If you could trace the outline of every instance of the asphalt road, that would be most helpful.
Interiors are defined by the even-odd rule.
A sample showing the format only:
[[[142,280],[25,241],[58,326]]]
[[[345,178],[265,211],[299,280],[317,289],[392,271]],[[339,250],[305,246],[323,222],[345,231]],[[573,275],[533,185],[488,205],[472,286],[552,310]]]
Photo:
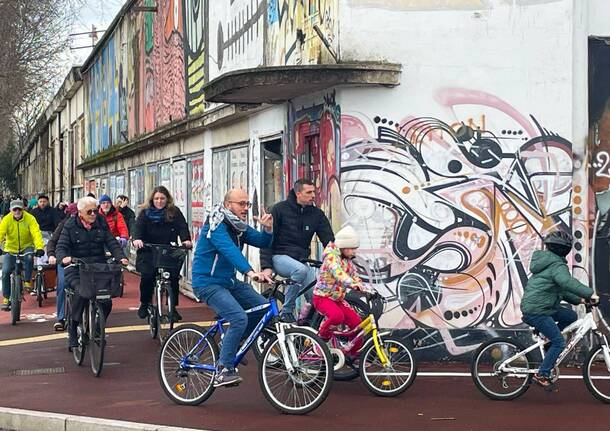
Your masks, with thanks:
[[[156,370],[159,343],[149,337],[148,333],[133,326],[145,323],[134,314],[137,303],[137,278],[129,274],[125,297],[116,301],[108,327],[122,327],[125,332],[109,333],[105,367],[101,378],[95,378],[90,371],[87,358],[83,367],[76,366],[66,348],[66,338],[52,339],[56,334],[52,332],[53,294],[41,310],[32,300],[25,303],[23,320],[15,328],[8,323],[8,313],[0,314],[0,406],[213,430],[277,430],[302,431],[385,429],[392,430],[604,430],[610,429],[610,405],[604,405],[589,395],[582,380],[562,380],[559,393],[548,394],[534,386],[520,399],[510,402],[492,402],[478,392],[468,376],[419,376],[411,388],[398,398],[386,399],[371,395],[360,381],[335,382],[329,397],[320,408],[306,416],[291,416],[280,414],[265,400],[258,383],[255,359],[250,355],[249,366],[241,367],[240,371],[245,380],[239,388],[224,388],[217,390],[209,400],[197,407],[176,406],[165,396],[160,386]],[[212,313],[201,305],[182,297],[181,311],[186,321],[210,320]],[[467,365],[451,364],[422,364],[419,371],[450,372],[467,371]]]

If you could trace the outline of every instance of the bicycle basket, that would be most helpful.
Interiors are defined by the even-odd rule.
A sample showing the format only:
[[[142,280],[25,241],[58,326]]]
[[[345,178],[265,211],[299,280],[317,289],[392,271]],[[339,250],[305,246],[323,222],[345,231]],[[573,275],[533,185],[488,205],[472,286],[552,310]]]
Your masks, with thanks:
[[[187,252],[185,249],[179,248],[156,246],[152,247],[154,269],[155,268],[162,268],[167,271],[175,272],[179,272],[183,265]]]
[[[79,269],[80,282],[77,291],[79,296],[88,299],[92,299],[98,297],[104,297],[113,298],[121,295],[121,277],[122,269],[121,265],[113,264],[94,263],[92,264],[80,264]]]

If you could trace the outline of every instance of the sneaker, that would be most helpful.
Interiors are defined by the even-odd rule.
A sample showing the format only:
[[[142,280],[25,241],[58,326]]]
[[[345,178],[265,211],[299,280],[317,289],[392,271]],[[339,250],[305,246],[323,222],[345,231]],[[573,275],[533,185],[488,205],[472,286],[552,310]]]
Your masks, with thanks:
[[[223,368],[222,370],[215,375],[213,385],[214,387],[229,386],[236,386],[244,380],[238,375],[237,370],[233,369]]]
[[[4,311],[9,311],[10,309],[10,299],[6,297],[4,297],[2,303],[1,309]]]
[[[551,391],[555,389],[556,387],[554,382],[547,376],[543,376],[539,374],[535,373],[533,377],[533,381],[547,391]]]
[[[280,315],[280,319],[283,323],[287,323],[292,324],[296,323],[296,320],[293,314],[291,313],[285,313]]]
[[[138,317],[142,319],[146,319],[147,318],[149,313],[148,310],[148,304],[141,303],[141,304],[137,312]]]
[[[55,331],[60,332],[65,330],[65,320],[61,319],[56,322],[55,323],[53,327]]]

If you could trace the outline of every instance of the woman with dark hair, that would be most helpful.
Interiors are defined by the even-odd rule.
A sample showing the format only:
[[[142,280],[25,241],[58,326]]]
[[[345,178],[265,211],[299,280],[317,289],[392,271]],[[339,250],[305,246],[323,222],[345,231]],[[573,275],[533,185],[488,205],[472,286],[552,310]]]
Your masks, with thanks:
[[[137,249],[136,268],[141,273],[140,292],[140,300],[141,304],[138,310],[138,316],[144,320],[148,315],[148,306],[152,299],[156,273],[156,268],[154,267],[152,249],[144,247],[144,243],[163,244],[177,243],[179,237],[183,247],[192,248],[191,236],[184,215],[174,204],[174,200],[165,186],[157,186],[153,190],[148,200],[146,207],[142,209],[136,220],[133,235],[133,246]],[[173,304],[178,305],[179,270],[171,273],[172,299]],[[178,321],[182,319],[177,310],[172,310],[173,321]]]

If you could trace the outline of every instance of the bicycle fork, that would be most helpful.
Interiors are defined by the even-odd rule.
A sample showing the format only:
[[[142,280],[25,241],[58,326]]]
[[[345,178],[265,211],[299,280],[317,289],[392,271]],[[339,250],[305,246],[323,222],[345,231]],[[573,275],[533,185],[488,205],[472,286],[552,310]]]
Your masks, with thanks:
[[[286,368],[289,373],[294,373],[295,369],[293,364],[298,364],[298,356],[293,343],[287,343],[287,339],[284,330],[287,325],[282,323],[276,323],[277,336],[278,342]]]

